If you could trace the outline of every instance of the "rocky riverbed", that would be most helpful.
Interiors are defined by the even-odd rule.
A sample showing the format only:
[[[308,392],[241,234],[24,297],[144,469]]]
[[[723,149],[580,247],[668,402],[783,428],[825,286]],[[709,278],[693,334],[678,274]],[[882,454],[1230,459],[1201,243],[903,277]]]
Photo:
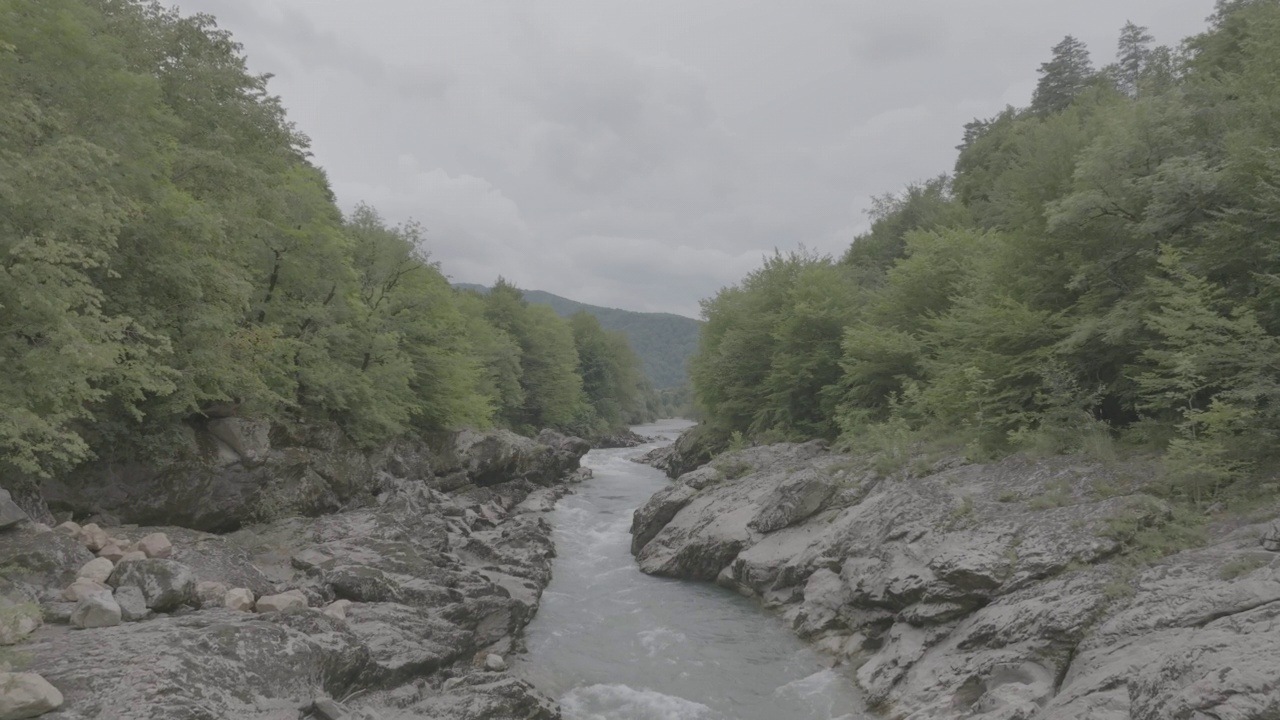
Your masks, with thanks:
[[[1121,463],[1101,465],[1079,458],[1013,458],[986,466],[953,461],[883,474],[818,442],[751,448],[721,455],[698,469],[686,472],[634,514],[632,549],[644,573],[718,583],[774,607],[796,632],[823,650],[880,714],[893,718],[1036,720],[1280,719],[1280,554],[1280,540],[1272,524],[1239,517],[1210,519],[1196,548],[1141,562],[1134,553],[1178,543],[1185,523],[1170,505],[1140,491],[1149,468]],[[690,452],[678,446],[655,456],[659,464],[684,470]]]
[[[341,445],[272,447],[264,430],[201,439],[227,451],[214,453],[187,489],[172,470],[136,473],[137,485],[154,493],[139,509],[125,502],[137,490],[120,468],[99,468],[100,504],[80,476],[53,486],[54,503],[95,510],[99,523],[47,525],[26,517],[48,518],[49,510],[0,501],[11,522],[0,534],[0,641],[9,670],[0,689],[0,718],[101,719],[402,719],[559,718],[557,704],[506,671],[508,657],[522,648],[522,629],[533,617],[550,576],[554,549],[545,515],[571,483],[590,475],[577,467],[588,446],[576,439],[546,432],[536,441],[505,432],[457,433],[367,456]],[[141,525],[126,522],[139,517],[168,518],[181,524]],[[297,489],[328,489],[320,504]],[[239,527],[218,535],[190,526]],[[292,485],[269,471],[291,468]]]

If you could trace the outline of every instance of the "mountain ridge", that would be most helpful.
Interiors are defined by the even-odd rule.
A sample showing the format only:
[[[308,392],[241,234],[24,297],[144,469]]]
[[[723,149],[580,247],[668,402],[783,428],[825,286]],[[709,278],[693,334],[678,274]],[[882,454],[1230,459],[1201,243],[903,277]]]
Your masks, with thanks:
[[[623,332],[640,359],[646,375],[657,390],[680,387],[688,382],[687,363],[697,346],[700,321],[673,313],[643,312],[593,305],[543,291],[521,289],[527,302],[550,306],[559,316],[568,317],[580,311],[585,311],[596,317],[605,329]],[[488,286],[472,283],[453,283],[455,288],[488,293]]]

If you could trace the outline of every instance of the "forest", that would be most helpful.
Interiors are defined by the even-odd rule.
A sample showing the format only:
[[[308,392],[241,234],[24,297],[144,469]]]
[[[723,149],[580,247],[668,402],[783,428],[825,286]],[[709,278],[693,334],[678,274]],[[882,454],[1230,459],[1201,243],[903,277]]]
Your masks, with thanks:
[[[249,73],[240,46],[207,15],[191,16],[142,0],[0,0],[0,364],[0,469],[42,476],[66,470],[94,457],[162,458],[185,423],[232,415],[266,419],[278,425],[334,421],[357,443],[368,447],[403,434],[464,426],[502,426],[526,432],[548,427],[588,435],[650,418],[661,408],[625,338],[583,313],[564,320],[502,280],[488,295],[453,290],[429,253],[430,237],[420,224],[390,224],[371,206],[341,212],[322,169],[312,163],[307,137],[290,123],[266,76]]]
[[[711,429],[742,442],[821,437],[873,453],[890,466],[929,446],[959,447],[974,461],[1016,453],[1085,453],[1104,460],[1120,453],[1147,454],[1161,463],[1160,483],[1168,495],[1205,505],[1227,494],[1274,493],[1280,415],[1280,1],[1220,0],[1204,32],[1174,47],[1156,46],[1146,29],[1130,22],[1122,29],[1114,62],[1096,68],[1084,44],[1070,36],[1052,49],[1029,105],[966,124],[953,171],[878,198],[870,213],[873,223],[838,259],[807,252],[776,254],[742,281],[703,302],[704,330],[691,369],[696,399]]]

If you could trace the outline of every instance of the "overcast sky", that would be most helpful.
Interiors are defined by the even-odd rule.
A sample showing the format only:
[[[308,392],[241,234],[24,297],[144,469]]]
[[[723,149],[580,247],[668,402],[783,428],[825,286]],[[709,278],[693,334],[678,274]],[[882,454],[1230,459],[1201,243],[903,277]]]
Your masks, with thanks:
[[[1085,40],[1099,65],[1110,62],[1119,29],[1127,19],[1149,27],[1160,42],[1172,44],[1203,29],[1211,0],[524,0],[184,0],[183,12],[209,12],[243,44],[253,71],[274,73],[273,88],[312,143],[344,210],[367,201],[396,223],[414,217],[428,228],[428,250],[453,280],[490,284],[497,276],[593,304],[697,316],[699,300],[737,281],[773,249],[811,248],[838,255],[865,226],[870,198],[951,169],[964,122],[1028,102],[1040,65],[1066,33]]]

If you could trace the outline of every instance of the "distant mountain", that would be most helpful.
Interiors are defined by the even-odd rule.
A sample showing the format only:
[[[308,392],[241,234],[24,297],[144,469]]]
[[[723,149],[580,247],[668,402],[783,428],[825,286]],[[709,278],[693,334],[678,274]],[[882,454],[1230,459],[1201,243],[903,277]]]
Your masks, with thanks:
[[[527,302],[549,305],[559,316],[568,317],[580,311],[585,311],[595,316],[604,328],[624,333],[641,361],[645,372],[657,389],[675,388],[688,383],[687,362],[697,348],[700,321],[669,313],[644,313],[590,305],[538,290],[523,290]],[[485,292],[489,289],[478,284],[456,283],[455,287]]]

